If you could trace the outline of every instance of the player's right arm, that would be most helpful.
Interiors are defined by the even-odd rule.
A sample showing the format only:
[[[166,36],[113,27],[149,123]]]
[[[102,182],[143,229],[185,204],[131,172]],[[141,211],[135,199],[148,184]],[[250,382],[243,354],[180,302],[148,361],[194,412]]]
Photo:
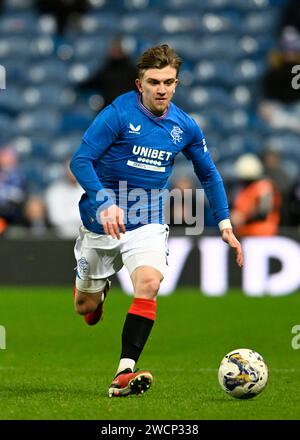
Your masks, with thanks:
[[[114,105],[110,105],[100,112],[91,125],[85,133],[81,144],[73,156],[70,165],[71,170],[79,183],[87,194],[91,202],[98,208],[100,208],[100,217],[105,233],[111,235],[115,238],[120,236],[119,227],[125,233],[125,227],[123,222],[124,218],[123,210],[115,205],[113,200],[103,186],[94,168],[94,162],[101,159],[113,142],[117,139],[120,130],[118,117],[116,109]],[[101,201],[97,200],[97,196],[101,190]]]

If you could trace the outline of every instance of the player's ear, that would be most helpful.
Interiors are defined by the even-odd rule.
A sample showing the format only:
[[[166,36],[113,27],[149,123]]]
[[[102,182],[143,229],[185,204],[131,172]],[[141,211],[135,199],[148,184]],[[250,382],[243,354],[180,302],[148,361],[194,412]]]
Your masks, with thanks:
[[[175,94],[176,88],[179,82],[179,81],[180,80],[176,79],[173,91],[173,94]]]
[[[135,84],[139,92],[142,93],[143,91],[140,79],[139,78],[135,80]]]

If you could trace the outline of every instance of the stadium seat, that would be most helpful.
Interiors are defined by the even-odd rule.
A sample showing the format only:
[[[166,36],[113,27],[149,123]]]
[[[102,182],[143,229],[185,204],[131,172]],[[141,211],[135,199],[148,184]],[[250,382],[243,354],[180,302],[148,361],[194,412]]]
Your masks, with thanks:
[[[6,35],[5,38],[1,38],[0,43],[0,60],[11,59],[24,59],[22,60],[28,59],[29,55],[28,48],[30,45],[30,39],[27,35],[22,37],[20,36],[16,36]]]
[[[21,87],[26,83],[26,79],[24,74],[24,70],[26,72],[30,65],[30,64],[27,60],[19,59],[8,59],[6,58],[4,62],[6,73],[6,77],[7,83],[9,80],[10,88],[14,89],[16,87]],[[2,65],[2,61],[0,58],[0,62]],[[2,92],[1,90],[0,95]]]
[[[7,1],[5,5],[5,10],[7,14],[11,14],[28,10],[34,6],[34,1],[36,0],[9,0],[11,1]]]
[[[254,97],[253,92],[249,86],[245,85],[236,85],[232,90],[230,94],[230,97],[232,101],[232,105],[237,108],[240,107],[250,109],[254,102]]]
[[[89,60],[87,61],[96,60],[99,65],[102,59],[103,60],[107,52],[108,46],[108,42],[106,38],[102,35],[102,39],[98,34],[98,36],[92,35],[94,36],[82,36],[75,39],[73,49],[74,47],[74,59],[77,61],[82,61]]]
[[[70,65],[68,70],[68,74],[69,84],[71,85],[75,85],[85,80],[91,76],[99,67],[100,65],[97,59],[92,59],[92,60],[84,62],[75,62]]]
[[[39,33],[37,25],[37,15],[34,10],[29,10],[25,12],[14,13],[10,14],[6,14],[0,18],[0,35],[5,36],[9,35],[22,36],[28,37]]]
[[[233,72],[232,81],[232,85],[237,84],[248,84],[259,80],[264,72],[266,67],[266,60],[254,60],[245,58],[235,64]]]
[[[121,16],[118,24],[119,28],[119,32],[124,33],[132,34],[136,34],[151,35],[154,39],[158,34],[162,34],[164,31],[161,14],[159,12],[151,11],[145,12],[138,12],[134,14],[130,13],[126,13]]]
[[[27,184],[27,190],[31,193],[38,193],[44,190],[48,183],[46,176],[45,170],[47,170],[48,165],[46,160],[40,159],[33,159],[33,158],[29,161],[24,161],[21,166],[22,173]]]
[[[55,41],[53,37],[49,35],[39,35],[31,40],[29,44],[28,43],[29,49],[29,53],[32,60],[32,61],[36,61],[41,62],[45,59],[43,58],[50,59],[48,58],[54,56],[55,50]]]
[[[47,15],[42,14],[44,15],[39,16],[37,20],[37,28],[39,32],[39,34],[44,35],[55,35],[57,28],[56,20],[55,20],[54,16],[46,14]]]
[[[103,11],[100,13],[89,13],[83,16],[80,24],[80,28],[82,35],[91,34],[95,35],[100,34],[104,35],[118,33],[120,30],[120,15],[113,10],[111,11]]]
[[[22,165],[21,169],[25,179],[28,183],[27,188],[28,192],[34,194],[39,194],[43,192],[49,184],[53,182],[63,178],[65,174],[65,165],[62,163],[53,162],[48,164],[47,160],[39,159],[34,159]]]
[[[250,125],[250,118],[248,112],[243,109],[236,109],[229,112],[223,112],[219,120],[222,130],[228,134],[233,132],[237,133],[238,132],[244,132]]]
[[[53,161],[63,161],[70,157],[81,144],[83,134],[82,130],[78,131],[73,129],[72,133],[66,134],[64,136],[60,136],[53,139],[51,146],[51,156]]]
[[[64,178],[66,173],[65,164],[60,162],[52,162],[47,168],[45,171],[44,181],[46,185],[48,185],[56,181],[60,180]]]
[[[6,112],[11,115],[15,115],[22,110],[23,105],[22,94],[22,89],[21,87],[10,85],[9,89],[3,90],[0,91],[0,109],[2,112]]]
[[[277,27],[279,22],[279,11],[275,9],[269,9],[265,11],[255,12],[247,14],[241,22],[241,32],[247,34],[247,33],[252,34],[269,33],[273,33]]]
[[[274,131],[273,129],[273,134],[267,139],[266,144],[270,144],[274,148],[283,154],[288,156],[293,157],[298,159],[298,163],[300,163],[299,135],[292,133],[288,131],[278,130]]]
[[[251,57],[260,58],[264,57],[266,53],[272,46],[272,39],[265,35],[242,35],[238,40],[236,46],[236,59],[240,58]]]
[[[64,109],[69,107],[75,102],[76,96],[75,92],[70,88],[65,88],[61,86],[63,85],[58,85],[53,82],[51,83],[45,84],[38,87],[29,87],[24,90],[23,95],[24,106],[29,109],[38,107],[43,108]]]
[[[8,140],[10,138],[14,135],[14,130],[13,117],[10,116],[6,113],[1,111],[0,116],[0,139],[4,140]]]
[[[212,60],[204,59],[197,63],[194,69],[194,79],[195,83],[204,84],[215,86],[220,85],[226,86],[227,84],[231,82],[232,74],[232,64],[228,61]]]
[[[264,11],[268,9],[272,6],[272,1],[270,0],[256,1],[258,0],[235,0],[236,7],[240,10],[244,12],[257,12]]]
[[[198,37],[198,39],[194,41],[195,48],[195,52],[194,57],[195,61],[200,61],[204,58],[212,60],[214,59],[233,61],[239,56],[238,52],[238,46],[237,42],[238,38],[235,34],[209,35],[205,34]]]
[[[234,9],[238,10],[240,8],[236,8],[236,1],[234,0],[211,0],[205,3],[208,5],[206,6],[209,10],[218,12],[223,10],[230,10]]]
[[[232,166],[232,160],[234,160],[240,155],[247,152],[247,147],[245,141],[245,136],[241,133],[238,134],[234,133],[234,134],[227,136],[221,140],[217,146],[220,156],[221,160],[226,160],[231,159],[231,168]]]
[[[41,133],[48,134],[55,134],[59,128],[61,118],[60,113],[56,110],[48,111],[43,107],[34,111],[24,112],[20,113],[15,122],[17,128],[19,132],[26,135]]]
[[[192,33],[198,32],[200,23],[200,15],[196,14],[198,13],[194,11],[190,12],[181,13],[180,15],[176,14],[172,14],[168,13],[163,15],[162,20],[162,27],[164,32],[172,34],[177,33],[190,32],[194,32]]]
[[[94,117],[94,114],[93,116],[86,114],[82,112],[68,111],[70,112],[65,112],[63,118],[60,128],[60,132],[63,134],[74,131],[74,129],[81,130],[83,134],[87,129],[91,123]]]
[[[109,1],[107,0],[89,0],[90,9],[96,12],[101,11],[106,8],[106,7],[109,3]]]
[[[224,106],[228,106],[229,96],[227,92],[224,88],[220,87],[211,87],[193,86],[190,90],[189,98],[192,102],[200,107],[204,107],[208,108],[214,105],[217,107]]]
[[[200,24],[202,32],[210,33],[214,34],[223,33],[237,33],[240,31],[241,21],[241,17],[237,10],[230,12],[224,12],[220,13],[208,12],[202,15],[201,22]]]
[[[44,60],[43,62],[35,63],[31,63],[28,70],[24,73],[28,76],[28,82],[34,84],[55,83],[61,85],[68,83],[68,79],[67,75],[68,71],[68,67],[67,64],[55,58],[54,59]]]
[[[197,10],[201,8],[201,9],[207,7],[209,1],[205,0],[204,0],[200,2],[197,0],[169,0],[166,2],[162,2],[162,4],[165,3],[164,7],[169,9],[170,10],[178,11],[187,10]]]
[[[51,145],[51,138],[44,137],[40,136],[38,137],[33,135],[32,140],[32,147],[31,156],[30,160],[37,159],[45,160],[49,161],[52,157],[51,154],[51,150],[48,145]]]
[[[168,2],[159,0],[122,0],[122,6],[124,10],[125,11],[129,11],[133,12],[142,10],[151,9],[155,9],[159,8],[161,10],[165,9],[168,5]]]

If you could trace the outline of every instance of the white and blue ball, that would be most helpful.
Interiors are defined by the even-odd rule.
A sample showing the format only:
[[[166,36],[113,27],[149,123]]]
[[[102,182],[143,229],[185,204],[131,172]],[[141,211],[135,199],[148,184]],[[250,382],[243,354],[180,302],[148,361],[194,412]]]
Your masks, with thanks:
[[[254,350],[242,348],[240,349],[236,349],[225,355],[221,362],[218,373],[218,379],[222,389],[233,397],[240,399],[250,399],[260,394],[267,384],[268,378],[268,368],[262,356]]]

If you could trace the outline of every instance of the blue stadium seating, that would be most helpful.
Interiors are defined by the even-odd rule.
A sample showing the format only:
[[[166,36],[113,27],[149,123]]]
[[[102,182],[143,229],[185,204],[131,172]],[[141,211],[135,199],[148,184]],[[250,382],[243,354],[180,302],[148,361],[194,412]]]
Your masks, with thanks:
[[[55,53],[55,38],[50,35],[39,34],[39,35],[33,38],[28,42],[28,46],[30,59],[34,62],[42,62],[49,59],[49,57],[53,57]]]
[[[48,88],[48,84],[52,84],[55,83],[61,87],[69,82],[68,77],[68,65],[60,60],[56,58],[48,58],[42,62],[36,63],[31,63],[27,68],[25,73],[28,79],[28,83],[32,83],[32,85],[44,85]]]
[[[101,61],[104,58],[108,48],[108,42],[104,35],[101,36],[97,35],[92,35],[88,36],[84,36],[77,38],[73,41],[74,56],[74,60],[81,61],[90,61],[95,59],[99,65]]]
[[[61,162],[65,160],[71,156],[74,151],[78,148],[82,140],[83,132],[82,130],[79,131],[76,129],[71,132],[72,133],[67,133],[56,138],[52,140],[51,145],[50,153],[52,158],[54,162]]]
[[[0,58],[1,62],[5,62],[6,60],[15,59],[21,59],[25,60],[29,58],[28,48],[30,45],[30,38],[27,36],[18,36],[6,35],[4,40],[3,35],[0,41]]]
[[[30,11],[8,14],[0,17],[0,36],[12,35],[19,36],[23,36],[28,37],[39,33],[37,25],[38,20],[37,19],[37,15],[35,12],[28,10]]]
[[[20,113],[16,119],[16,127],[19,131],[20,134],[32,135],[36,135],[38,133],[42,133],[46,136],[47,134],[51,134],[57,132],[60,126],[61,116],[58,110],[48,110],[44,108],[39,108],[32,111],[25,111]]]
[[[5,90],[1,90],[0,93],[0,111],[5,112],[8,114],[16,116],[22,109],[23,105],[22,98],[22,88],[20,87],[15,86],[11,85],[10,87]]]
[[[82,18],[82,22],[80,28],[82,32],[82,35],[91,34],[96,34],[94,35],[100,34],[105,35],[120,32],[120,15],[113,10],[111,11],[103,11],[100,13],[89,13]]]
[[[13,117],[8,114],[1,111],[0,114],[0,136],[1,142],[5,143],[9,141],[10,137],[14,135],[14,130]]]
[[[33,8],[33,0],[14,0],[6,2],[5,10],[0,19],[0,62],[7,69],[8,89],[0,91],[0,144],[14,138],[19,139],[19,149],[25,173],[33,188],[42,188],[63,171],[62,163],[79,145],[82,135],[94,116],[94,112],[89,106],[89,96],[84,92],[78,91],[78,84],[103,64],[112,36],[122,35],[124,45],[133,59],[144,50],[154,44],[169,43],[184,60],[180,78],[182,82],[174,97],[174,102],[193,115],[203,128],[212,153],[226,173],[235,157],[246,151],[260,152],[266,140],[275,132],[259,116],[256,109],[261,97],[259,84],[266,67],[266,54],[276,43],[276,34],[281,8],[286,4],[285,0],[89,0],[90,8],[76,29],[68,28],[63,36],[57,36],[54,17],[38,15]],[[276,137],[278,147],[289,161],[299,159],[299,135],[279,131]],[[41,173],[41,169],[46,169],[48,173]]]

